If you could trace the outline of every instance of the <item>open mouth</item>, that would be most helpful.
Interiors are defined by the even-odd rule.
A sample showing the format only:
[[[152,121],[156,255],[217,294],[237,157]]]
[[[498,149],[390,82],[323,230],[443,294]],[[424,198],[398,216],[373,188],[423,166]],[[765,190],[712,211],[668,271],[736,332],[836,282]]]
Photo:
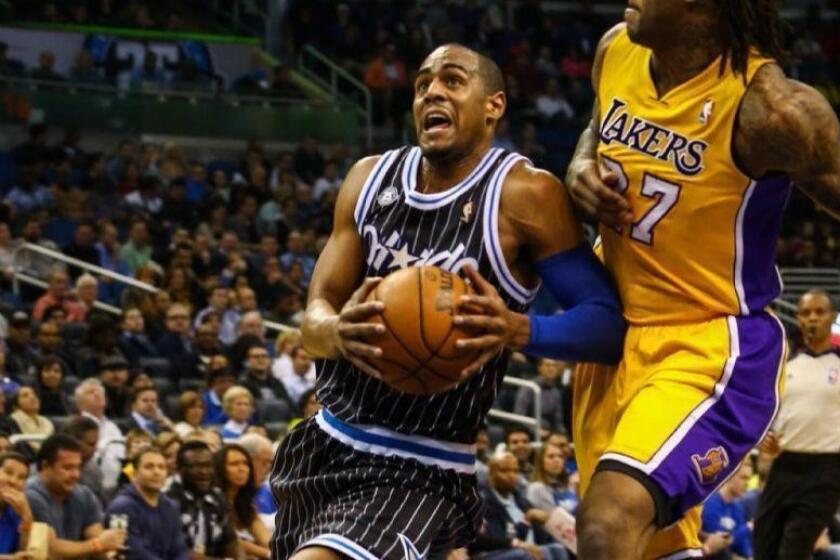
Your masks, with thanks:
[[[423,123],[423,130],[427,132],[438,130],[444,130],[450,128],[452,124],[452,122],[448,115],[441,111],[431,111],[425,115]]]

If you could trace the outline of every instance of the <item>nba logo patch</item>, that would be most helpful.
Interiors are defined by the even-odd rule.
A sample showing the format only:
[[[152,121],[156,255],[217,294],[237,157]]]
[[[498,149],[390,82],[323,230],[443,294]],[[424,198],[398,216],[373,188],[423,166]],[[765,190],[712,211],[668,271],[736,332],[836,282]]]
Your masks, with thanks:
[[[697,475],[700,481],[703,485],[714,483],[722,472],[728,467],[730,461],[727,452],[721,445],[710,449],[702,456],[694,453],[691,457],[691,461],[695,469]]]
[[[714,107],[714,103],[711,99],[707,99],[700,113],[699,120],[701,124],[706,125],[708,124],[711,118],[713,109]]]
[[[399,195],[397,189],[393,186],[389,186],[378,196],[377,201],[380,206],[385,207],[391,205],[399,199]]]
[[[828,371],[828,376],[827,376],[829,384],[833,385],[837,384],[838,380],[840,377],[840,371],[836,368],[830,368]]]

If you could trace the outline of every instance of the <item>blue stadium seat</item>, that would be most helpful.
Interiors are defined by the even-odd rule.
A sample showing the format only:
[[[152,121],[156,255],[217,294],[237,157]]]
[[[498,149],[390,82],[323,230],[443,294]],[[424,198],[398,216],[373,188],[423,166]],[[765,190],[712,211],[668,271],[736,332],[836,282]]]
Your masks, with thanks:
[[[75,389],[78,385],[80,383],[80,379],[78,377],[71,375],[66,375],[62,381],[62,389],[65,393],[69,395],[73,395]]]
[[[181,392],[189,390],[192,390],[201,392],[204,388],[204,381],[197,379],[180,379],[178,383],[178,387]]]
[[[169,381],[171,374],[171,367],[170,362],[166,358],[146,357],[141,357],[139,363],[140,368],[144,370],[153,378],[164,378]]]
[[[281,422],[290,420],[292,416],[291,412],[291,408],[287,402],[283,400],[273,399],[261,399],[257,401],[257,413],[258,417],[262,423]]]
[[[155,376],[150,378],[155,387],[158,391],[161,396],[174,394],[175,390],[175,387],[172,381],[168,378]]]

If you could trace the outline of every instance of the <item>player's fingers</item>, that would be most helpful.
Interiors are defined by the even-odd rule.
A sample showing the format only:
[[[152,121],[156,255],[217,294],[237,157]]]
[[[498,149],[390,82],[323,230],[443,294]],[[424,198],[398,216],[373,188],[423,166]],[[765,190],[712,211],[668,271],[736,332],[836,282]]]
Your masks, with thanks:
[[[346,340],[343,345],[346,352],[355,356],[356,357],[364,357],[378,358],[382,356],[382,350],[378,347],[353,340]]]
[[[461,375],[462,381],[476,373],[491,359],[498,353],[498,349],[494,350],[489,350],[484,352],[470,364],[462,370]]]
[[[349,301],[351,301],[355,303],[364,301],[368,296],[378,285],[382,281],[382,277],[369,277],[364,280],[362,284],[352,295]]]
[[[620,227],[632,223],[633,219],[632,213],[628,211],[618,210],[602,210],[604,209],[596,211],[595,216],[598,221],[606,225],[614,227]]]
[[[385,334],[385,325],[369,323],[343,323],[338,326],[339,335],[343,338],[362,338],[370,336]]]
[[[497,334],[486,334],[481,336],[470,338],[461,339],[456,342],[456,346],[458,349],[469,350],[481,350],[489,348],[500,348],[502,344],[502,340]]]
[[[466,295],[461,297],[460,301],[461,305],[469,305],[480,309],[482,314],[494,314],[498,312],[496,298],[483,295]]]
[[[358,322],[377,314],[381,314],[384,309],[384,303],[377,301],[373,301],[369,302],[361,303],[346,306],[340,313],[340,320],[348,322]]]
[[[381,380],[382,378],[381,372],[364,360],[359,358],[353,357],[352,355],[348,355],[347,358],[352,364],[362,371],[368,375],[377,379]]]
[[[467,264],[463,269],[467,277],[471,282],[472,288],[479,294],[486,294],[493,293],[495,290],[491,284],[473,267]]]
[[[484,315],[459,315],[453,318],[453,323],[461,327],[466,327],[478,329],[485,332],[500,333],[504,331],[504,322],[498,319]]]

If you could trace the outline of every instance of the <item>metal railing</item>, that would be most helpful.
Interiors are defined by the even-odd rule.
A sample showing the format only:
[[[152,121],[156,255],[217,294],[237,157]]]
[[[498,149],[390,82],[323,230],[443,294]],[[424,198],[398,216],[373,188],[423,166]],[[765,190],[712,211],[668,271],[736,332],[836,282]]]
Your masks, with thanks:
[[[787,267],[779,270],[784,284],[784,290],[782,297],[790,301],[794,301],[807,291],[814,288],[823,289],[833,298],[840,298],[840,269],[834,268],[799,268]]]
[[[536,382],[516,377],[509,376],[505,376],[503,384],[510,385],[530,390],[534,393],[534,416],[525,416],[497,409],[491,409],[488,416],[508,422],[512,422],[524,425],[532,428],[534,432],[534,442],[540,442],[541,414],[541,395],[542,389]]]
[[[372,97],[370,90],[363,83],[312,46],[308,45],[303,47],[298,55],[298,70],[308,79],[330,92],[334,100],[353,100],[352,96],[342,93],[341,87],[348,87],[362,94],[363,103],[359,108],[363,114],[365,121],[366,148],[371,149],[373,144]],[[329,77],[324,78],[322,71],[327,70]]]
[[[48,285],[44,280],[32,275],[30,271],[20,268],[18,264],[18,258],[23,251],[30,251],[51,259],[59,263],[76,267],[97,275],[107,277],[114,281],[154,294],[158,292],[159,288],[144,282],[74,258],[39,245],[27,242],[20,245],[13,251],[12,259],[13,277],[13,290],[17,295],[20,290],[20,282],[46,289]],[[275,332],[282,332],[296,330],[291,327],[275,322],[263,320],[263,324],[266,329]],[[99,309],[117,315],[121,315],[122,309],[97,300],[93,305]]]

